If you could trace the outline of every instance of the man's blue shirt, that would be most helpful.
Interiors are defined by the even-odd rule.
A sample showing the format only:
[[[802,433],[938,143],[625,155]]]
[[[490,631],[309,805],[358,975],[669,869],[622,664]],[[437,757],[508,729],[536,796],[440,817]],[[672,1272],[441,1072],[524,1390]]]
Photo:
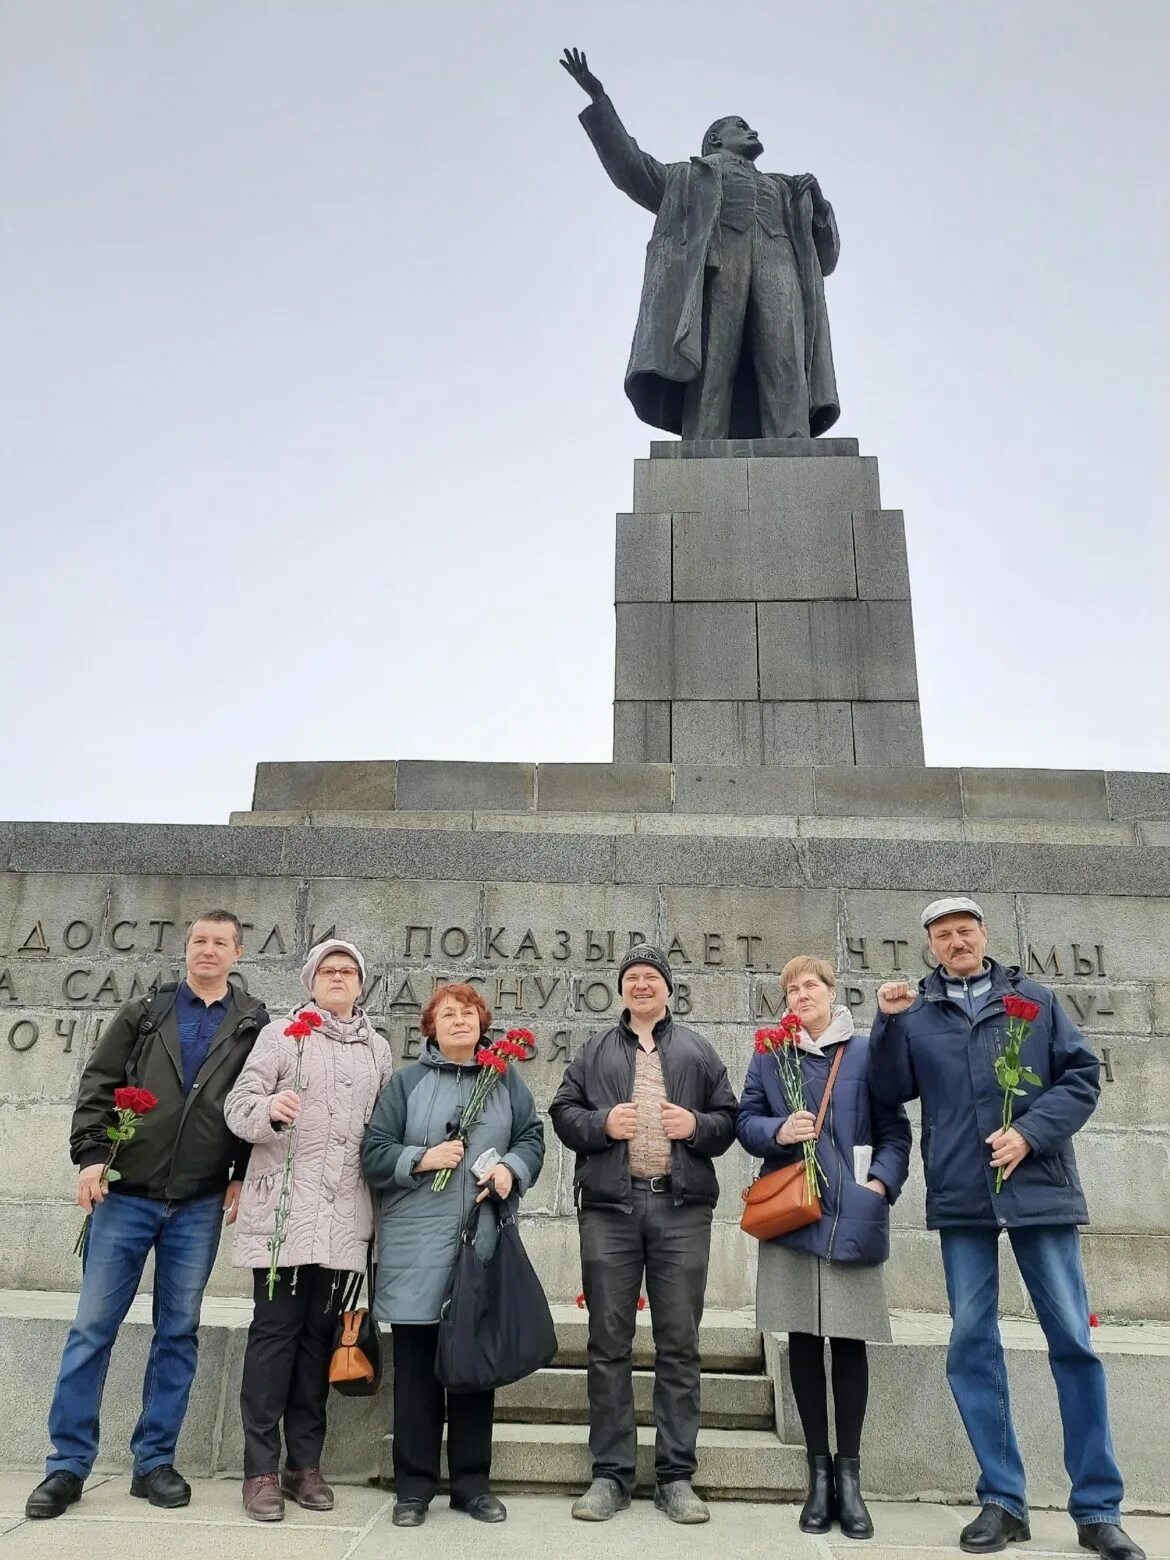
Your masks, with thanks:
[[[213,1038],[226,1016],[231,998],[230,988],[224,997],[208,1004],[192,990],[185,980],[178,985],[175,1008],[181,1046],[184,1092],[189,1093],[200,1069],[208,1056]]]

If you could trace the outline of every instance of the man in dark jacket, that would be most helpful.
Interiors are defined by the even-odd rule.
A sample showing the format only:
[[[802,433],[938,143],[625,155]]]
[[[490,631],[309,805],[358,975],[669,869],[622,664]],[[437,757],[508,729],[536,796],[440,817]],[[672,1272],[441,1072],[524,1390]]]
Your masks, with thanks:
[[[191,1490],[174,1467],[174,1454],[196,1368],[201,1300],[216,1256],[224,1213],[233,1221],[249,1149],[228,1131],[222,1106],[268,1016],[262,1004],[230,984],[227,976],[243,952],[240,923],[230,911],[213,910],[194,920],[186,936],[186,980],[124,1004],[95,1048],[82,1074],[70,1139],[71,1157],[80,1169],[77,1202],[90,1220],[83,1253],[83,1274],[77,1312],[66,1343],[49,1416],[52,1449],[44,1481],[27,1497],[27,1517],[54,1518],[78,1499],[97,1454],[100,1404],[112,1346],[138,1287],[148,1254],[154,1252],[154,1333],[147,1362],[142,1413],[133,1434],[131,1494],[167,1508],[187,1505]],[[139,1121],[131,1141],[118,1146],[115,1167],[107,1173],[117,1090],[129,1084],[146,1091],[158,1101]]]
[[[662,950],[644,943],[631,949],[619,969],[619,989],[626,1006],[616,1027],[590,1039],[570,1062],[549,1111],[555,1132],[577,1155],[575,1175],[584,1293],[589,1313],[588,1374],[592,1484],[571,1509],[578,1519],[601,1521],[628,1507],[635,1481],[636,1441],[632,1378],[632,1354],[638,1298],[644,1272],[655,1340],[656,1505],[676,1522],[708,1521],[709,1510],[693,1491],[700,1404],[699,1326],[703,1309],[713,1214],[719,1187],[712,1162],[733,1140],[737,1100],[715,1049],[695,1032],[673,1023],[667,1004],[674,985],[669,964]]]
[[[953,1327],[946,1366],[950,1385],[980,1468],[978,1517],[963,1530],[959,1544],[967,1553],[990,1553],[1030,1537],[1024,1471],[1011,1418],[1005,1362],[998,1326],[998,1239],[1004,1229],[1047,1340],[1063,1425],[1066,1464],[1072,1483],[1069,1505],[1081,1545],[1113,1560],[1144,1560],[1143,1553],[1118,1526],[1123,1488],[1110,1437],[1104,1369],[1090,1342],[1089,1311],[1077,1227],[1089,1221],[1071,1140],[1093,1113],[1099,1094],[1099,1062],[1052,992],[986,957],[988,938],[982,910],[973,899],[955,897],[936,900],[923,911],[922,922],[938,966],[914,990],[903,980],[883,983],[870,1042],[870,1084],[874,1095],[892,1105],[921,1097],[927,1225],[939,1231]],[[1011,1126],[1003,1130],[1003,1088],[996,1075],[995,1058],[1005,1048],[1009,1010],[1020,997],[1036,1009],[1027,1026]]]

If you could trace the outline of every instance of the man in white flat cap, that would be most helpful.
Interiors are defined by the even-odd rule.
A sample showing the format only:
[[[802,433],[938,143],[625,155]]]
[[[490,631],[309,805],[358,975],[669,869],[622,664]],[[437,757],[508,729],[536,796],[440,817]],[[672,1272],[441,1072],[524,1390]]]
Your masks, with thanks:
[[[988,936],[983,909],[969,896],[935,899],[921,915],[931,952],[939,963],[915,989],[901,979],[878,987],[878,1013],[870,1037],[870,1089],[889,1105],[921,1098],[927,1227],[939,1232],[952,1321],[947,1377],[981,1472],[976,1489],[981,1513],[961,1532],[960,1548],[983,1555],[1030,1538],[1023,1466],[1011,1417],[1006,1368],[998,1324],[998,1238],[1005,1229],[1048,1345],[1063,1426],[1065,1462],[1071,1481],[1069,1508],[1082,1547],[1113,1560],[1144,1560],[1144,1553],[1119,1527],[1123,1484],[1111,1441],[1103,1364],[1093,1350],[1078,1228],[1089,1221],[1071,1140],[1092,1114],[1099,1096],[1099,1061],[1051,991],[987,957]],[[1015,1036],[1024,1032],[1010,1126],[1003,1128],[1004,1092],[994,1060],[1004,1050],[1009,1020]]]

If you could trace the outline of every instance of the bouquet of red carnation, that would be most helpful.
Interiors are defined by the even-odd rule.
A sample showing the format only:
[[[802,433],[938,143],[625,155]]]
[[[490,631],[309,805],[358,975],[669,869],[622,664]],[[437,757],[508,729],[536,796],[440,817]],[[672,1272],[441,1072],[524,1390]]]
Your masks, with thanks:
[[[535,1053],[536,1043],[531,1031],[522,1028],[510,1029],[502,1039],[489,1046],[482,1046],[473,1054],[479,1070],[469,1098],[460,1115],[458,1126],[452,1137],[466,1144],[471,1128],[479,1118],[493,1089],[506,1072],[509,1062],[529,1060]],[[445,1189],[453,1173],[450,1168],[436,1172],[431,1189],[436,1192]]]
[[[782,1088],[793,1113],[807,1109],[799,1051],[799,1039],[802,1027],[799,1019],[793,1012],[786,1012],[776,1028],[764,1028],[756,1031],[755,1048],[758,1054],[772,1054],[775,1058]],[[801,1145],[805,1165],[806,1193],[809,1202],[818,1195],[819,1185],[828,1183],[818,1159],[815,1140],[806,1140]]]
[[[114,1090],[114,1106],[117,1117],[116,1124],[107,1127],[106,1134],[111,1146],[100,1177],[100,1185],[104,1189],[110,1182],[120,1180],[120,1172],[111,1167],[120,1146],[132,1139],[142,1118],[157,1106],[158,1098],[146,1089],[127,1085]],[[83,1251],[93,1215],[87,1213],[73,1249],[74,1255],[78,1255]]]
[[[295,1120],[289,1127],[279,1195],[274,1217],[274,1230],[267,1244],[271,1254],[267,1280],[267,1290],[269,1301],[273,1298],[275,1286],[279,1279],[279,1256],[284,1242],[291,1202],[291,1177],[297,1127]],[[299,1094],[302,1086],[302,1071],[304,1043],[323,1022],[321,1015],[312,1008],[306,1008],[284,1028],[283,1034],[296,1042],[296,1061],[291,1088]]]
[[[994,1061],[995,1076],[1003,1091],[1001,1131],[1006,1132],[1012,1125],[1015,1097],[1026,1097],[1026,1090],[1019,1086],[1023,1081],[1039,1087],[1043,1082],[1034,1070],[1022,1064],[1021,1052],[1030,1032],[1031,1024],[1040,1012],[1040,1004],[1014,993],[1008,993],[1003,1002],[1005,1013],[1009,1016],[1006,1042],[999,1050]],[[1004,1166],[997,1169],[996,1192],[1001,1192],[1004,1177]]]

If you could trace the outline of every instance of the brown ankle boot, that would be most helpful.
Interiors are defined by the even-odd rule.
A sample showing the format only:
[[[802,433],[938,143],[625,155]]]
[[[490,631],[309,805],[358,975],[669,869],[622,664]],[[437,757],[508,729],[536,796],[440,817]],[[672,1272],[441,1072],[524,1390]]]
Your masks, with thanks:
[[[285,1505],[278,1478],[274,1472],[243,1480],[243,1504],[246,1515],[256,1521],[270,1522],[283,1520],[285,1512]]]
[[[285,1468],[282,1473],[280,1483],[281,1490],[303,1508],[310,1511],[331,1511],[334,1506],[334,1491],[324,1480],[319,1468],[296,1470]]]

